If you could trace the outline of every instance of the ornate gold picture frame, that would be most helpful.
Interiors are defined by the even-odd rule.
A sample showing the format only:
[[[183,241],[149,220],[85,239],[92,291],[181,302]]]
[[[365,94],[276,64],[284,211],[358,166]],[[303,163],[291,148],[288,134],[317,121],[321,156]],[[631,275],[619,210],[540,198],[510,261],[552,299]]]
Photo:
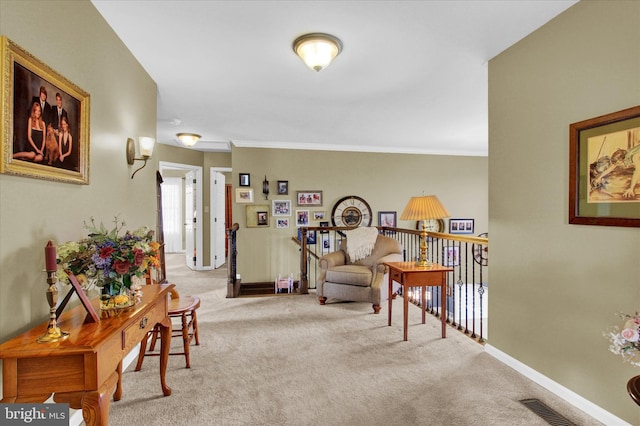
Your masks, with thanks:
[[[0,124],[0,130],[2,134],[0,173],[78,184],[89,184],[90,95],[7,38],[3,36],[0,38],[1,62],[0,67],[1,83],[2,113],[3,119]]]

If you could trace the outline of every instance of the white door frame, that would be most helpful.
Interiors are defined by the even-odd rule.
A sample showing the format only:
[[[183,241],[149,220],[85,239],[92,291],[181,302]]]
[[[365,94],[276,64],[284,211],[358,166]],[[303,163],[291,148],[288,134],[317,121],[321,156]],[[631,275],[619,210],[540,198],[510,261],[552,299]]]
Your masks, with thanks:
[[[202,184],[203,174],[203,170],[202,166],[197,166],[193,165],[160,161],[159,164],[160,173],[162,174],[164,170],[173,169],[188,171],[192,171],[195,173],[197,182],[196,187],[196,210],[199,218],[203,218]],[[196,257],[196,270],[203,270],[202,252],[203,254],[203,240],[202,225],[196,227],[195,243],[197,256]]]
[[[210,261],[210,265],[215,265],[216,246],[217,247],[215,239],[216,238],[215,229],[215,216],[213,210],[213,203],[215,199],[215,193],[214,189],[215,183],[215,178],[216,172],[220,173],[231,172],[233,168],[225,167],[210,167],[210,234],[210,244],[211,248],[210,253],[211,258]],[[223,192],[226,189],[222,188]]]

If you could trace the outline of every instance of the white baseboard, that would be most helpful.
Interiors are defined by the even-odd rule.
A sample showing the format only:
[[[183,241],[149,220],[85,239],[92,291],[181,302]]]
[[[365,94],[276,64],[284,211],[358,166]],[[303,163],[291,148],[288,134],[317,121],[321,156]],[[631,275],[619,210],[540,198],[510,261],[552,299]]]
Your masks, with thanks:
[[[123,372],[131,364],[137,359],[140,348],[140,344],[137,344],[123,359],[123,363],[122,368]],[[82,410],[75,410],[70,407],[69,420],[69,426],[78,426],[82,425],[84,421],[82,414]]]
[[[558,383],[545,376],[514,358],[487,343],[484,351],[523,375],[587,414],[606,425],[631,426],[630,424],[605,410]]]

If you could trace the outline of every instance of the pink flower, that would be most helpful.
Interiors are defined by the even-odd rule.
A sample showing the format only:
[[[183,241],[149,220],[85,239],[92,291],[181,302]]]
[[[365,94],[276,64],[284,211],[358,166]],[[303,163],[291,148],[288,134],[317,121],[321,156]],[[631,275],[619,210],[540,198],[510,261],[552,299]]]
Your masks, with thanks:
[[[631,342],[638,342],[639,338],[640,337],[638,332],[636,329],[626,328],[622,330],[621,335],[626,341]]]

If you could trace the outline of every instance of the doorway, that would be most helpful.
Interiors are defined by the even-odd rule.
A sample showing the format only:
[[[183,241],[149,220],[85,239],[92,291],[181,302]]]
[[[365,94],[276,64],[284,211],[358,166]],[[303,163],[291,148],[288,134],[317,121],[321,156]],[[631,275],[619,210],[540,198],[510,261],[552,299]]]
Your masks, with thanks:
[[[198,221],[203,208],[202,195],[202,167],[184,164],[160,161],[159,168],[164,180],[168,182],[173,181],[172,185],[162,185],[163,197],[163,212],[165,231],[165,242],[171,241],[171,248],[167,247],[167,252],[184,252],[185,264],[192,270],[203,270],[203,237],[202,226]],[[175,195],[181,191],[175,189],[178,185],[181,189],[183,196]],[[168,231],[175,230],[173,234]]]

